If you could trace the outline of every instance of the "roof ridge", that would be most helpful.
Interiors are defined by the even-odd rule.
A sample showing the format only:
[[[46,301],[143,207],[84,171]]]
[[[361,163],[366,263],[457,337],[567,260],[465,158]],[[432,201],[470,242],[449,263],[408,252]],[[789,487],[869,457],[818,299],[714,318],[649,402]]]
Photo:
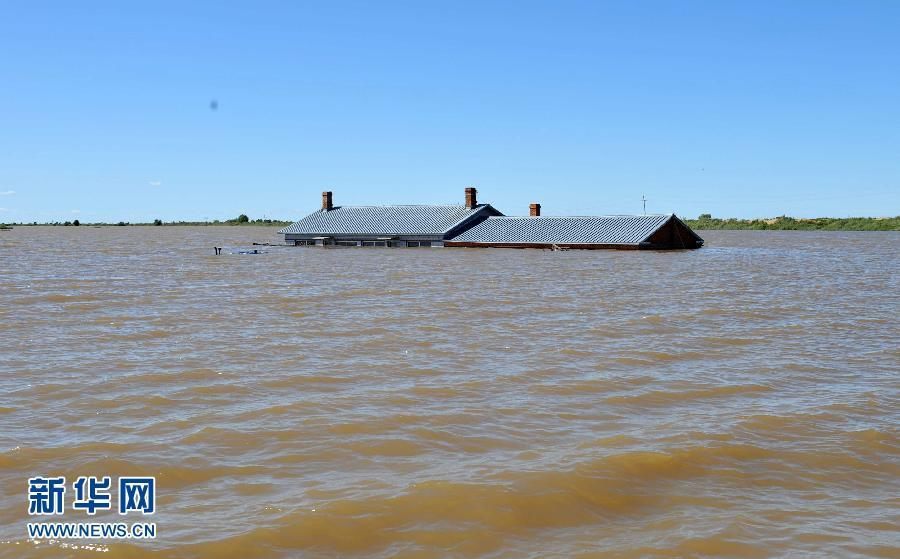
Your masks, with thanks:
[[[349,208],[378,208],[401,207],[431,207],[446,208],[450,207],[457,208],[466,208],[465,204],[383,204],[381,205],[338,205],[334,207],[334,209]],[[480,204],[471,210],[488,204]]]
[[[546,215],[536,216],[510,216],[506,215],[502,216],[491,216],[490,219],[499,218],[522,219],[570,219],[574,218],[581,219],[612,218],[632,218],[655,217],[669,217],[675,214],[665,213],[660,213],[658,214],[646,214],[642,215],[638,214],[617,214],[595,215],[561,216]]]

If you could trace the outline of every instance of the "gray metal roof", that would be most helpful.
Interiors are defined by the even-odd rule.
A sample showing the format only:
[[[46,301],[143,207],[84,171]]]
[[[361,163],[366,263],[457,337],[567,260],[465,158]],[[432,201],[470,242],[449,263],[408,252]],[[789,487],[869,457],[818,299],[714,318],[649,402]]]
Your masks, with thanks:
[[[668,221],[673,215],[643,215],[635,216],[559,217],[544,216],[540,217],[491,217],[449,240],[457,242],[505,243],[614,244],[636,244],[645,240]]]
[[[366,206],[337,206],[328,211],[319,210],[280,230],[280,234],[333,235],[443,235],[449,232],[457,225],[482,212],[492,215],[500,214],[487,203],[470,208],[460,205],[433,206],[417,205]]]

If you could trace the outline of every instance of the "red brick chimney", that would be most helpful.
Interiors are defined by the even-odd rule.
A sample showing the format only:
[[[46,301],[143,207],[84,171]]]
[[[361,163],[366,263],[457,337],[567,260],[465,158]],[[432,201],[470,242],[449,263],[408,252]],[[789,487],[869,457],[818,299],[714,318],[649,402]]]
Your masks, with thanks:
[[[326,191],[322,193],[322,210],[329,211],[333,209],[332,196],[332,191]]]
[[[472,187],[467,187],[465,190],[466,204],[466,208],[474,208],[477,204],[477,193],[476,188]]]
[[[539,217],[541,214],[541,205],[538,203],[534,203],[530,204],[530,216],[535,217]]]

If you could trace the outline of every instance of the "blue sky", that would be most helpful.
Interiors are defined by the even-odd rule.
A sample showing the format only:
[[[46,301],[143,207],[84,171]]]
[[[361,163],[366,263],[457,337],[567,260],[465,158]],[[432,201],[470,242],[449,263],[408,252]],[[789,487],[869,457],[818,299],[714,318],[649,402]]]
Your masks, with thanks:
[[[223,219],[236,216],[295,218],[319,207],[321,190],[334,190],[336,204],[462,203],[464,186],[478,186],[480,198],[510,215],[526,213],[529,202],[541,202],[546,215],[640,213],[643,194],[649,211],[744,217],[886,215],[900,213],[900,1],[781,1],[473,2],[424,0],[417,2],[2,2],[0,11],[0,221]]]

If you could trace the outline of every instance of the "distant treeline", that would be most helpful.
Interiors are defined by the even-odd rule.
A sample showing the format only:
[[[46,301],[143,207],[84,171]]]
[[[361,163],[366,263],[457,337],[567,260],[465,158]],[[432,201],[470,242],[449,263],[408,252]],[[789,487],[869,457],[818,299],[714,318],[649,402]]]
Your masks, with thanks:
[[[756,219],[716,218],[708,214],[702,214],[696,219],[684,219],[685,223],[694,229],[717,230],[819,230],[842,231],[900,231],[900,216],[883,218],[861,217],[839,218],[796,218],[785,216],[768,219]]]
[[[701,214],[697,219],[683,219],[685,223],[693,229],[704,230],[820,230],[843,231],[900,231],[900,216],[880,218],[864,217],[836,218],[797,218],[783,216],[767,219],[716,218],[708,214]],[[37,223],[0,223],[0,227],[38,225],[65,226],[211,226],[219,225],[238,226],[274,226],[281,227],[289,225],[291,221],[264,218],[252,220],[244,213],[233,219],[206,221],[175,221],[165,222],[157,218],[151,222],[102,222],[84,223],[77,220],[61,222]]]
[[[252,220],[244,213],[235,218],[224,220],[202,221],[175,221],[165,222],[160,219],[156,219],[151,222],[127,222],[123,221],[115,222],[81,222],[77,219],[63,222],[47,222],[11,223],[7,225],[20,226],[40,225],[47,226],[166,226],[205,226],[218,225],[241,226],[281,226],[290,225],[291,221],[263,218]]]

